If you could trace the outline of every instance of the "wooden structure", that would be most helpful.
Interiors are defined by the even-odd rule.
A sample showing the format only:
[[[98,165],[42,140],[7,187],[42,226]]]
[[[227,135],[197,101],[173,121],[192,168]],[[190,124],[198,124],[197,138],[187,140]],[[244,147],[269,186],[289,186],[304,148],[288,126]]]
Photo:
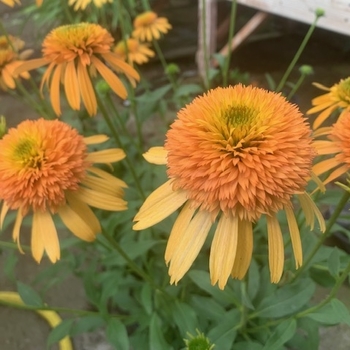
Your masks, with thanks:
[[[237,0],[237,3],[254,8],[258,11],[234,37],[230,45],[227,45],[219,51],[222,55],[226,55],[229,50],[233,51],[236,48],[267,18],[269,14],[278,15],[290,19],[310,24],[314,21],[316,8],[324,10],[325,15],[318,20],[317,25],[318,27],[350,36],[350,0]],[[205,55],[210,56],[217,51],[216,46],[217,22],[217,0],[198,0],[199,8],[199,26],[198,31],[199,35],[197,57],[197,62],[199,71],[202,77],[204,70]],[[204,17],[201,15],[205,13]]]

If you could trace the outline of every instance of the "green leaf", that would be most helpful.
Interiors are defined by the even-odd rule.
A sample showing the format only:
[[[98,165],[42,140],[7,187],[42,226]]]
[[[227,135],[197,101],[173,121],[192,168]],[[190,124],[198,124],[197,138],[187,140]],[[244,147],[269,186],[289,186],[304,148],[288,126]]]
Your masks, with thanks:
[[[73,326],[70,332],[70,336],[75,336],[82,333],[94,331],[96,329],[103,326],[105,323],[104,319],[100,316],[96,315],[87,315],[89,316],[82,317],[77,320],[76,321]]]
[[[350,318],[349,311],[345,305],[341,301],[337,299],[332,299],[331,302],[325,305],[314,313],[307,314],[306,317],[310,318],[320,323],[328,325],[333,325],[338,324],[343,322],[350,325]]]
[[[154,91],[151,92],[149,91],[138,97],[136,97],[136,101],[140,102],[144,104],[145,103],[157,102],[165,96],[165,94],[171,90],[171,85],[166,85],[154,90]]]
[[[219,321],[218,325],[212,329],[208,332],[207,336],[215,346],[215,348],[222,350],[232,350],[232,345],[236,337],[237,333],[235,327],[239,322],[240,317],[240,313],[238,309],[233,309],[223,314],[221,321]]]
[[[147,313],[147,314],[151,315],[153,307],[152,302],[152,295],[153,291],[148,283],[144,283],[141,292],[141,301],[144,308]]]
[[[206,319],[212,322],[213,321],[219,321],[222,319],[222,315],[226,312],[223,306],[222,306],[218,303],[212,298],[210,297],[205,297],[196,295],[191,298],[191,303],[196,311],[197,314],[200,319]]]
[[[198,327],[198,322],[196,313],[192,308],[192,307],[185,303],[183,303],[177,300],[174,304],[172,315],[173,318],[175,323],[179,329],[182,337],[185,337],[187,333],[195,333],[195,332]]]
[[[250,267],[248,273],[248,290],[247,290],[250,300],[254,300],[255,296],[256,296],[259,289],[260,281],[260,275],[258,267],[258,265],[254,259],[252,259]]]
[[[20,282],[17,282],[17,290],[22,300],[26,305],[41,308],[39,307],[44,307],[44,303],[38,293],[33,289],[29,286]]]
[[[196,95],[203,92],[203,89],[200,85],[196,84],[184,84],[186,85],[181,85],[177,90],[175,94],[175,97],[178,98],[184,96],[192,95]]]
[[[294,313],[301,309],[311,298],[313,296],[315,289],[315,285],[311,279],[304,279],[295,284],[282,286],[273,294],[263,299],[257,309],[256,315],[263,318],[267,318],[274,317],[274,318],[283,317]]]
[[[151,318],[149,330],[149,349],[157,349],[168,350],[172,349],[166,341],[164,337],[164,331],[162,328],[162,323],[159,317],[156,313],[154,313]]]
[[[265,76],[266,79],[268,84],[269,89],[273,91],[273,89],[274,91],[276,87],[276,83],[272,77],[269,73],[266,73]]]
[[[340,258],[339,249],[336,247],[334,247],[331,253],[328,258],[328,269],[330,273],[333,277],[337,278],[339,274],[340,264]]]
[[[292,338],[296,331],[296,320],[292,318],[284,321],[280,324],[279,324],[271,335],[268,339],[264,347],[263,346],[263,350],[280,350],[281,346],[286,343],[286,342]]]
[[[51,331],[47,339],[47,347],[49,348],[54,344],[58,342],[65,337],[70,335],[70,331],[73,325],[74,320],[70,319],[66,319],[68,320],[64,320],[54,328]]]
[[[121,350],[128,350],[130,349],[129,345],[129,341],[127,331],[125,325],[119,320],[115,318],[110,318],[107,325],[106,334],[108,340],[116,349]]]
[[[304,317],[306,318],[299,318],[297,321],[297,327],[300,331],[296,332],[293,337],[288,343],[288,347],[292,349],[305,350],[315,350],[319,349],[319,323],[311,319]]]
[[[251,341],[246,341],[242,342],[239,342],[234,344],[234,350],[262,350],[264,346],[259,343]]]

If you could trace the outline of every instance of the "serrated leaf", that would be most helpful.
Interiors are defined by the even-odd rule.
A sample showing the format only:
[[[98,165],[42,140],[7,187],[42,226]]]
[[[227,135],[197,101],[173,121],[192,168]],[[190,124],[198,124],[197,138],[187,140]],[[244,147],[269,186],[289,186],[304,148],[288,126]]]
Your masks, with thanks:
[[[166,341],[163,334],[164,334],[164,330],[162,328],[162,323],[159,317],[156,313],[154,313],[151,318],[149,330],[149,349],[157,349],[168,350],[172,349]]]
[[[65,337],[70,335],[70,331],[73,325],[74,320],[70,319],[66,319],[68,320],[64,320],[54,328],[51,331],[47,339],[47,347],[49,348],[54,344],[58,342],[64,338]]]
[[[288,319],[279,324],[271,335],[268,339],[264,347],[263,346],[263,350],[280,350],[281,346],[286,343],[286,342],[292,338],[296,331],[296,320],[294,319]]]
[[[176,325],[180,329],[181,336],[185,337],[187,333],[194,334],[198,326],[198,322],[196,313],[190,305],[181,302],[177,300],[174,304],[172,312],[172,316]]]
[[[330,273],[333,277],[337,278],[339,274],[340,264],[340,256],[338,248],[334,247],[331,253],[328,258],[328,269]]]
[[[119,320],[115,318],[110,318],[107,325],[106,334],[108,340],[116,349],[121,350],[128,350],[130,349],[129,345],[129,341],[127,331],[125,325]]]
[[[274,318],[283,317],[294,313],[301,309],[311,298],[313,296],[315,289],[315,285],[311,279],[306,279],[301,281],[296,284],[283,286],[280,288],[273,294],[264,298],[257,308],[256,315],[263,318],[267,318],[274,317]]]
[[[41,298],[39,294],[33,289],[29,286],[21,282],[17,282],[17,290],[22,300],[26,305],[41,308],[39,307],[44,307],[44,303]]]

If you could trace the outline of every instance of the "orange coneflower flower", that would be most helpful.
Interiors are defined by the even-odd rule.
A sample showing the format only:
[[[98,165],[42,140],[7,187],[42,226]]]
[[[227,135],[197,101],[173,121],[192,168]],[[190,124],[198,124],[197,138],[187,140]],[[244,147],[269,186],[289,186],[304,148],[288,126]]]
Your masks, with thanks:
[[[87,6],[88,5],[93,2],[96,7],[101,7],[108,2],[112,4],[113,0],[69,0],[68,4],[70,6],[74,5],[74,10],[76,11],[82,9],[80,10],[84,10]]]
[[[25,50],[20,53],[19,51],[24,47],[24,41],[16,37],[10,36],[0,36],[0,87],[2,90],[13,89],[16,87],[15,79],[18,78],[18,74],[15,73],[16,67],[17,69],[32,52],[32,50]],[[24,71],[19,74],[20,77],[27,79],[30,77],[28,72]]]
[[[134,29],[132,36],[137,39],[141,41],[149,41],[147,42],[160,39],[161,33],[166,34],[172,27],[168,21],[165,17],[160,17],[155,13],[151,11],[147,11],[139,15],[135,18],[133,23]]]
[[[335,110],[339,108],[342,110],[339,117],[346,111],[350,109],[350,78],[346,78],[348,79],[343,79],[338,83],[329,88],[323,85],[318,83],[314,83],[315,86],[323,90],[328,92],[313,99],[312,102],[313,107],[307,111],[307,114],[313,114],[319,112],[321,112],[317,117],[314,122],[313,127],[315,129],[319,127]]]
[[[33,213],[31,244],[33,257],[39,263],[45,251],[52,262],[56,262],[60,257],[59,243],[55,226],[52,216],[57,213],[63,222],[73,234],[85,241],[93,241],[97,233],[101,231],[99,221],[89,206],[116,211],[126,210],[126,202],[122,199],[125,183],[106,172],[94,166],[93,163],[109,163],[119,161],[126,156],[121,149],[112,149],[87,153],[87,145],[96,144],[106,141],[107,137],[103,135],[98,135],[85,138],[70,126],[58,120],[49,121],[40,119],[33,121],[27,120],[21,123],[15,128],[11,128],[8,132],[0,141],[0,198],[2,205],[0,216],[2,225],[5,217],[9,209],[17,210],[17,215],[13,231],[13,237],[20,247],[20,229],[23,218],[29,212]]]
[[[60,100],[60,82],[64,85],[65,92],[69,105],[75,110],[80,110],[80,97],[90,116],[97,114],[97,100],[91,80],[90,75],[94,76],[98,72],[117,95],[124,99],[128,96],[126,89],[118,77],[101,59],[102,59],[114,70],[124,73],[133,84],[135,80],[139,80],[139,75],[132,67],[118,57],[115,53],[111,52],[114,39],[107,30],[96,24],[86,23],[79,24],[65,25],[53,30],[48,34],[43,43],[43,58],[31,60],[23,64],[20,68],[22,70],[31,70],[48,64],[49,66],[43,76],[41,83],[41,90],[45,83],[49,86],[51,103],[56,114],[61,115]]]
[[[316,138],[327,136],[327,139],[316,139],[314,142],[314,146],[318,152],[319,155],[333,155],[328,159],[324,159],[315,164],[313,168],[313,171],[315,175],[319,176],[329,171],[332,171],[323,182],[324,185],[330,182],[349,171],[350,167],[350,111],[345,110],[342,115],[333,126],[321,128],[316,132]]]
[[[145,44],[140,43],[137,39],[130,38],[125,41],[119,41],[115,47],[114,52],[122,59],[129,62],[131,64],[135,63],[140,65],[148,62],[150,57],[154,57],[155,53]]]
[[[0,1],[6,5],[11,6],[9,7],[14,7],[15,4],[21,5],[21,4],[20,0],[0,0]]]
[[[315,214],[323,231],[325,223],[319,211],[305,190],[315,152],[311,144],[310,127],[297,108],[280,95],[250,86],[237,85],[233,87],[215,89],[196,99],[180,111],[167,134],[165,148],[155,148],[145,155],[146,159],[157,164],[166,163],[170,180],[152,193],[147,199],[136,216],[134,229],[140,230],[154,225],[184,205],[171,231],[165,254],[172,283],[177,283],[188,270],[199,252],[216,218],[218,224],[211,247],[210,260],[210,272],[212,285],[218,282],[219,288],[224,288],[230,275],[241,280],[245,275],[250,263],[253,247],[253,224],[265,214],[267,224],[271,281],[277,283],[281,278],[284,262],[284,248],[281,230],[276,213],[282,210],[286,213],[297,269],[302,263],[302,250],[298,227],[293,211],[292,196],[297,195],[309,225],[313,227]]]

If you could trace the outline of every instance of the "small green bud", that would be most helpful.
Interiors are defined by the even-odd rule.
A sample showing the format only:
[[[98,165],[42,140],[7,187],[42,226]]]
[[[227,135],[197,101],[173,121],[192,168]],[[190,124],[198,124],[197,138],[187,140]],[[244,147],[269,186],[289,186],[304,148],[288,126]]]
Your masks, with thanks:
[[[165,73],[168,75],[175,75],[180,73],[180,69],[179,66],[173,63],[167,65]]]
[[[194,336],[189,333],[187,333],[189,339],[184,339],[186,346],[185,350],[210,350],[214,349],[215,344],[211,344],[209,339],[205,337],[206,336],[202,333],[197,329],[196,331],[198,335]]]
[[[99,80],[96,85],[96,89],[99,93],[103,95],[109,92],[111,89],[107,82],[103,80]]]
[[[315,11],[315,14],[317,18],[321,17],[325,15],[325,11],[323,9],[319,8],[318,7]]]
[[[303,75],[310,75],[314,74],[314,71],[312,66],[308,65],[302,65],[299,69],[300,73]]]
[[[1,115],[0,118],[0,139],[4,138],[3,137],[7,132],[6,120],[4,116]]]

